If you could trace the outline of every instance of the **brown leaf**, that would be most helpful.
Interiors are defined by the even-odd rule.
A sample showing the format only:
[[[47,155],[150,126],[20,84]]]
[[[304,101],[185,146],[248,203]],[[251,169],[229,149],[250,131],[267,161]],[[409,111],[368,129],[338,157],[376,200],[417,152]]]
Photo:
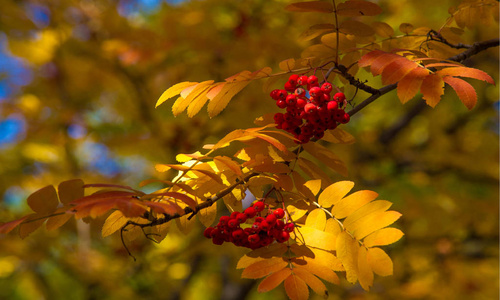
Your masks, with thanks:
[[[349,0],[342,3],[337,4],[337,14],[343,16],[348,16],[352,17],[359,16],[374,16],[379,14],[383,11],[378,5],[372,2],[361,0]]]

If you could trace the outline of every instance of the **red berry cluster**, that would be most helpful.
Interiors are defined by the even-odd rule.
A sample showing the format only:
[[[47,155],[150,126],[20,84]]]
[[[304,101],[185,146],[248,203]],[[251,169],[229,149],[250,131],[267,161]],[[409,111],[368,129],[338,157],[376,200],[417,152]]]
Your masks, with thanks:
[[[243,212],[234,212],[229,216],[221,216],[218,223],[215,227],[209,227],[205,229],[204,234],[205,238],[211,238],[213,243],[217,245],[221,245],[225,242],[230,242],[238,246],[254,249],[267,246],[275,240],[280,243],[288,241],[290,234],[294,229],[294,223],[286,223],[282,220],[285,216],[285,211],[280,208],[273,210],[267,210],[267,214],[263,215],[266,204],[262,201],[258,201]],[[239,227],[241,224],[252,218],[256,218],[250,227],[244,228]]]
[[[286,113],[276,113],[273,117],[278,128],[293,134],[300,143],[307,143],[311,138],[322,139],[325,130],[337,128],[337,123],[349,123],[350,117],[344,110],[345,95],[342,93],[335,93],[332,98],[331,94],[333,87],[331,83],[325,82],[320,87],[317,76],[313,75],[309,76],[293,74],[285,84],[283,89],[275,89],[270,94],[271,98],[276,100],[276,105],[280,108],[286,109]]]

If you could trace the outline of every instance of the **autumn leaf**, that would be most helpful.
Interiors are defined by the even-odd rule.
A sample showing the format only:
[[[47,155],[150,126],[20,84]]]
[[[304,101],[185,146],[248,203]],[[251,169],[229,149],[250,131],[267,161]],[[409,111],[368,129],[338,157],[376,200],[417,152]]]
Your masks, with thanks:
[[[333,11],[333,7],[331,3],[330,2],[322,1],[309,1],[305,2],[299,2],[290,4],[285,7],[286,10],[294,12],[311,12],[328,13],[332,13]]]
[[[27,202],[31,209],[36,212],[42,214],[49,214],[55,210],[59,203],[57,193],[54,186],[50,185],[40,189],[28,196]]]
[[[374,248],[368,248],[367,253],[367,259],[370,266],[374,273],[381,276],[388,276],[393,274],[393,263],[390,257],[381,249],[376,247]]]
[[[344,198],[336,203],[333,207],[331,211],[332,215],[338,219],[342,219],[350,215],[364,205],[373,200],[377,198],[378,194],[372,191],[366,190],[361,190],[363,191],[358,191]]]
[[[452,87],[455,91],[462,103],[470,110],[476,105],[477,99],[477,95],[474,88],[468,83],[462,79],[456,78],[450,76],[446,76],[442,78],[444,82]]]
[[[337,4],[337,14],[343,16],[355,17],[358,16],[374,16],[379,14],[383,11],[378,5],[372,2],[361,0],[349,0],[342,3]]]
[[[280,270],[284,268],[288,265],[288,262],[281,257],[275,257],[267,259],[252,264],[244,269],[241,276],[243,278],[248,278],[255,279],[263,277]]]
[[[330,207],[335,204],[339,201],[354,187],[354,183],[350,181],[340,181],[331,185],[325,189],[323,191],[318,198],[318,202],[321,206],[326,208]]]
[[[357,264],[358,262],[357,270],[358,268],[358,279],[360,284],[363,288],[364,290],[368,291],[373,284],[374,276],[371,266],[368,260],[368,253],[366,248],[364,247],[360,247],[358,253]]]
[[[367,236],[363,240],[363,244],[367,247],[381,246],[388,245],[394,243],[400,239],[404,234],[401,230],[391,227],[384,228],[376,231]]]
[[[177,95],[183,90],[186,88],[193,86],[197,84],[196,82],[181,82],[167,89],[160,97],[157,101],[155,107],[157,107],[162,104],[169,99]]]
[[[258,288],[258,292],[267,292],[272,290],[278,286],[288,277],[289,277],[292,272],[292,269],[288,268],[285,268],[273,273],[267,277],[259,284]]]
[[[434,107],[438,104],[441,99],[441,97],[444,93],[444,82],[441,76],[435,74],[431,74],[426,76],[422,83],[421,87],[421,91],[423,95],[423,98],[429,106]]]
[[[346,271],[346,276],[347,280],[351,283],[355,283],[357,281],[358,275],[357,276],[358,270],[357,263],[359,246],[357,241],[346,231],[342,231],[338,236],[336,242],[336,248],[337,256],[341,261]]]
[[[294,274],[292,273],[286,278],[284,282],[285,290],[288,296],[291,300],[307,300],[309,297],[309,291],[306,283],[300,278]]]

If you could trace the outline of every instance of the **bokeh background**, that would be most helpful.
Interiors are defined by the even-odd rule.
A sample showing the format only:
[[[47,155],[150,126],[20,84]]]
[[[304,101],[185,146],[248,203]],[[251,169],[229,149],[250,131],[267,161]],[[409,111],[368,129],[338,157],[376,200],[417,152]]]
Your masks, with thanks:
[[[276,68],[280,61],[299,55],[311,42],[297,40],[301,32],[322,18],[328,22],[330,17],[286,12],[283,7],[291,1],[245,0],[164,1],[160,0],[62,0],[54,1],[2,0],[0,11],[0,221],[8,221],[27,213],[26,197],[40,187],[79,177],[85,181],[124,184],[137,188],[141,180],[160,177],[153,164],[174,162],[176,153],[193,153],[207,143],[212,143],[234,129],[250,127],[258,115],[277,110],[258,81],[235,98],[221,115],[211,119],[203,112],[191,119],[183,115],[174,118],[167,103],[154,110],[156,100],[166,88],[180,81],[221,80],[243,70],[256,70],[266,66]],[[499,98],[498,87],[471,79],[480,101],[469,113],[450,88],[435,110],[423,105],[419,97],[402,106],[394,92],[381,98],[353,117],[344,129],[356,136],[357,144],[337,146],[333,149],[348,165],[350,172],[348,179],[356,182],[356,189],[369,188],[394,203],[393,208],[404,215],[396,224],[407,234],[402,240],[386,249],[394,260],[394,276],[376,279],[372,291],[368,293],[344,281],[340,286],[330,286],[330,299],[499,299],[499,223]],[[102,220],[90,224],[73,222],[54,232],[39,230],[23,241],[13,233],[0,238],[0,299],[287,299],[281,287],[265,295],[256,293],[256,281],[239,279],[241,271],[235,270],[237,260],[245,252],[230,245],[215,246],[203,238],[201,225],[186,237],[173,230],[161,244],[155,244],[145,239],[137,239],[129,246],[138,259],[135,263],[127,254],[117,236],[100,238]],[[384,13],[374,19],[397,27],[404,22],[437,29],[446,22],[449,6],[458,5],[459,1],[380,1]],[[498,48],[493,48],[474,57],[465,64],[486,71],[498,82]],[[469,43],[498,37],[498,23],[483,24],[479,19],[477,26],[465,30],[462,41]],[[380,85],[379,79],[370,79],[370,85]],[[364,99],[360,92],[354,102]]]

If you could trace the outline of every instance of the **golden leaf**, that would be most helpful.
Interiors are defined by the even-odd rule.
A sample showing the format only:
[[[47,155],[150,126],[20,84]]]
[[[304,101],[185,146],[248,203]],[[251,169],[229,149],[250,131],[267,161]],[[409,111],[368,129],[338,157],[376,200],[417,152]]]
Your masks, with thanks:
[[[350,226],[346,228],[359,240],[360,240],[369,234],[377,230],[385,227],[393,223],[401,217],[401,213],[394,211],[384,211],[370,214],[356,221]]]
[[[359,246],[357,241],[346,231],[342,231],[337,237],[336,244],[336,252],[338,257],[342,263],[346,271],[346,276],[347,280],[351,283],[355,283],[358,277],[357,273],[358,273],[357,263]]]
[[[300,278],[316,293],[321,296],[325,298],[328,297],[328,291],[326,287],[322,281],[317,277],[307,270],[303,268],[293,268],[293,273]]]
[[[294,232],[291,236],[293,238],[299,243],[304,244],[310,247],[315,247],[320,249],[329,250],[335,250],[336,244],[336,236],[330,233],[322,231],[312,227],[304,226],[299,227],[301,228],[296,228]]]
[[[381,249],[376,247],[374,248],[368,248],[367,253],[367,259],[370,266],[374,273],[381,276],[388,276],[393,274],[393,263],[390,257]]]
[[[282,283],[292,272],[293,271],[289,268],[285,268],[273,273],[267,277],[259,284],[258,288],[258,292],[267,292],[272,290]]]
[[[368,263],[367,251],[365,247],[360,247],[358,253],[358,279],[360,284],[363,288],[364,290],[368,291],[373,284],[374,276],[369,261]]]
[[[316,196],[317,195],[321,188],[322,183],[321,179],[314,179],[306,182],[304,185],[306,187]]]
[[[307,300],[309,297],[309,291],[307,286],[305,282],[294,274],[293,273],[286,278],[284,282],[285,290],[288,296],[291,300]]]
[[[330,207],[335,204],[339,201],[354,187],[354,183],[350,181],[339,181],[329,186],[319,195],[318,202],[322,207],[326,208]]]
[[[382,246],[391,244],[399,240],[404,234],[401,230],[394,228],[391,227],[387,228],[380,229],[372,233],[363,239],[363,244],[367,247]]]
[[[392,204],[392,203],[386,200],[376,200],[365,205],[347,217],[343,222],[343,226],[349,230],[350,230],[351,227],[355,222],[369,214],[386,211]]]
[[[183,90],[187,88],[195,85],[199,83],[196,82],[184,82],[176,84],[175,85],[169,88],[161,95],[156,104],[155,107],[157,107],[163,103],[167,100],[177,95]]]
[[[109,215],[105,221],[103,226],[102,229],[102,237],[106,237],[112,234],[123,227],[130,219],[124,217],[121,211],[115,211]]]
[[[317,229],[317,230],[324,231],[326,224],[326,215],[325,213],[322,209],[318,208],[309,213],[306,220],[305,225],[306,226]]]
[[[367,203],[377,198],[378,194],[372,191],[367,190],[363,190],[354,193],[344,198],[336,203],[333,207],[331,211],[332,215],[334,215],[337,219],[341,219],[345,218]]]

